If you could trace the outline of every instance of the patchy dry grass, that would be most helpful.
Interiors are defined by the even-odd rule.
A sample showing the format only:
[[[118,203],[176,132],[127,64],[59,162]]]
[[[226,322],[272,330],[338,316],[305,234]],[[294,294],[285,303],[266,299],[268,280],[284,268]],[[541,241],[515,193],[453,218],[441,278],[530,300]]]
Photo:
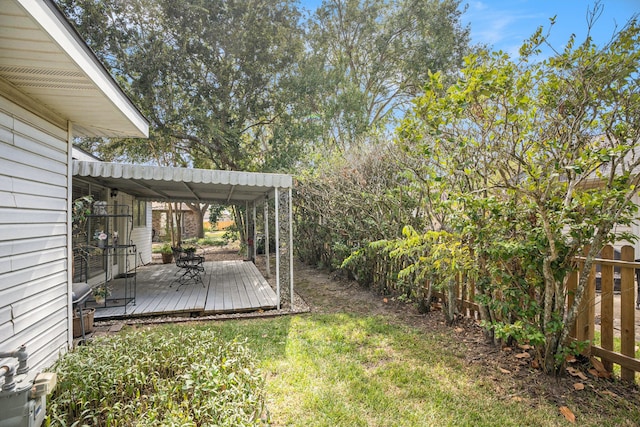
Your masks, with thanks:
[[[517,379],[496,372],[493,368],[468,362],[467,347],[452,333],[425,330],[379,315],[328,313],[289,317],[159,326],[152,328],[126,328],[114,340],[100,341],[67,357],[74,362],[65,370],[76,374],[60,378],[69,393],[53,399],[51,406],[59,414],[64,401],[73,405],[75,415],[92,425],[107,425],[92,421],[109,414],[111,425],[208,425],[209,421],[195,420],[194,415],[216,418],[215,425],[335,426],[561,426],[570,424],[560,413],[560,406],[570,407],[580,426],[640,426],[640,405],[590,384],[580,392],[560,385],[551,393],[545,393],[546,380],[531,388],[519,390]],[[238,417],[243,422],[224,420],[225,413]],[[220,366],[227,366],[224,376],[219,376]],[[78,399],[83,393],[88,393],[81,406]],[[72,424],[72,416],[60,425]],[[99,376],[93,378],[86,376],[89,371]],[[171,367],[170,375],[159,375]],[[154,380],[137,385],[135,381]],[[113,394],[113,389],[127,392]]]
[[[467,364],[463,350],[453,335],[435,333],[427,334],[412,327],[389,322],[385,317],[354,314],[316,314],[287,318],[229,322],[197,325],[229,339],[242,337],[258,359],[266,380],[267,407],[272,425],[284,426],[559,426],[568,424],[558,407],[566,405],[575,413],[579,425],[588,426],[640,425],[640,412],[636,402],[622,402],[610,395],[599,393],[595,388],[584,390],[579,399],[573,400],[572,390],[567,390],[561,403],[546,398],[511,392],[506,396],[496,384],[496,377],[479,366]]]

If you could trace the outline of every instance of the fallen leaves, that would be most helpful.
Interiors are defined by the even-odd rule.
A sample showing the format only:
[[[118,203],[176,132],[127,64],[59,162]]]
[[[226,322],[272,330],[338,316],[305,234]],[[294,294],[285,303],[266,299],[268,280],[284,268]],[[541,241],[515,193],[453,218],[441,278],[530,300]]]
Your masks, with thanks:
[[[607,379],[611,378],[611,373],[605,368],[603,363],[598,359],[592,356],[590,360],[593,367],[593,368],[588,371],[593,375],[598,378],[607,378]]]
[[[584,381],[585,381],[588,379],[585,374],[581,371],[575,368],[569,366],[569,367],[566,368],[567,372],[572,376],[577,377]]]
[[[574,423],[575,423],[576,419],[575,415],[573,413],[569,408],[565,406],[560,406],[559,409],[561,413],[569,422]]]

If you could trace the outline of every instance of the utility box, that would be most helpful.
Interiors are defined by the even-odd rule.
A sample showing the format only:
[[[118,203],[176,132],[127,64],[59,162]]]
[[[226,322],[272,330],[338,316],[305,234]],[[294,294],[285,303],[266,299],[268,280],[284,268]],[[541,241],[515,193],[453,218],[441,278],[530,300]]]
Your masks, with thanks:
[[[32,380],[28,374],[29,368],[27,362],[28,355],[25,346],[21,346],[18,350],[11,352],[0,352],[0,359],[9,358],[18,358],[18,365],[8,364],[0,366],[0,376],[4,380],[0,389],[0,427],[40,427],[44,421],[46,410],[46,395],[52,392],[56,385],[57,378],[55,373],[40,373]]]
[[[31,400],[31,394],[32,382],[27,382],[26,384],[17,386],[13,391],[9,392],[4,391],[0,392],[0,427],[37,427],[41,426],[45,416],[46,410],[46,394]]]

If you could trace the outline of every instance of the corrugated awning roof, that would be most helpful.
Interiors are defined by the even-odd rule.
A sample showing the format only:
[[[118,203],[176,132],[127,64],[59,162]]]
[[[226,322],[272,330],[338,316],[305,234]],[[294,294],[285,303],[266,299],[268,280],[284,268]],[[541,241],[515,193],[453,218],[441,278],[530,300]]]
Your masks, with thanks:
[[[275,188],[289,189],[293,182],[291,175],[282,174],[260,173],[182,168],[73,160],[73,176],[110,188],[114,188],[132,195],[141,200],[154,201],[169,201],[203,203],[213,202],[224,203],[234,203],[258,200],[273,192]]]

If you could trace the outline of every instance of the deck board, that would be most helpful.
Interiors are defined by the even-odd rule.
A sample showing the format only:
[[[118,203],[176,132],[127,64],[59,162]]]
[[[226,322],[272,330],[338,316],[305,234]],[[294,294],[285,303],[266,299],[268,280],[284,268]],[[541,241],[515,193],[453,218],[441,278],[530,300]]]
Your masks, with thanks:
[[[198,315],[266,310],[277,307],[277,296],[252,262],[236,261],[210,261],[204,263],[205,271],[202,277],[204,286],[196,282],[180,286],[174,282],[178,276],[176,264],[152,264],[138,268],[136,278],[137,284],[135,301],[127,305],[125,314],[125,307],[116,307],[98,308],[95,313],[95,319],[121,318],[189,313]]]

